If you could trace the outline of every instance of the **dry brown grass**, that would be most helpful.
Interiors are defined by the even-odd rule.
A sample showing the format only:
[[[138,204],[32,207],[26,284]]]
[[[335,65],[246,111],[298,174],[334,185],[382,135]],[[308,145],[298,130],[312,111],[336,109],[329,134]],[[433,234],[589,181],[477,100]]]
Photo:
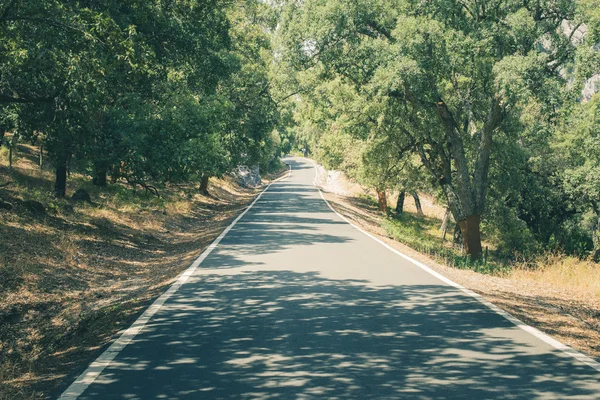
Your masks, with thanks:
[[[526,281],[540,282],[572,292],[576,297],[593,298],[600,302],[600,265],[590,260],[584,260],[558,253],[554,254],[550,253],[539,257],[533,262],[517,264],[509,274],[510,279]]]
[[[13,211],[0,210],[0,399],[43,398],[56,393],[61,384],[71,379],[89,363],[120,329],[126,326],[184,270],[257,193],[253,190],[244,189],[227,179],[211,181],[210,196],[200,196],[194,186],[173,186],[162,189],[160,198],[119,185],[103,189],[92,187],[85,176],[73,174],[70,179],[70,194],[80,187],[90,191],[94,204],[74,203],[52,198],[49,194],[52,187],[52,172],[38,168],[36,148],[22,146],[12,171],[0,160],[0,182],[13,181],[11,185],[0,189],[0,198],[13,204]],[[46,215],[38,215],[27,210],[22,203],[26,200],[41,201],[47,208]]]

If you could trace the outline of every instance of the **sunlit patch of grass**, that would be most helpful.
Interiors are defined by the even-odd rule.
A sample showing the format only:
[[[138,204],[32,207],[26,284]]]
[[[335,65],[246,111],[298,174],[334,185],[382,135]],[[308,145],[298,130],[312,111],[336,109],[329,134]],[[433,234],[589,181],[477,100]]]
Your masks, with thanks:
[[[386,218],[382,219],[382,226],[397,240],[413,248],[436,247],[443,247],[441,234],[437,228],[437,222],[430,218],[424,217],[419,217],[407,212],[393,218]]]
[[[594,262],[589,260],[582,260],[575,257],[565,255],[558,253],[548,253],[538,257],[533,261],[516,263],[509,276],[512,279],[535,281],[544,283],[561,288],[566,288],[578,291],[580,294],[589,296],[600,300],[600,264]]]

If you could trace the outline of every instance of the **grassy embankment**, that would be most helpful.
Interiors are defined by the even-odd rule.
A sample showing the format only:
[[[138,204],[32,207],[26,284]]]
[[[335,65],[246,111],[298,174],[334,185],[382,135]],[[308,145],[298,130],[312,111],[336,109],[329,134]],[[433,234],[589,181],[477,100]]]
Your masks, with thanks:
[[[446,240],[442,240],[443,233],[440,229],[442,222],[440,218],[430,215],[420,216],[413,212],[407,211],[397,217],[391,210],[389,217],[381,217],[380,222],[389,237],[402,243],[421,253],[428,255],[437,261],[451,267],[463,269],[469,269],[477,272],[519,280],[542,282],[553,286],[575,291],[585,294],[600,301],[600,265],[592,261],[562,254],[549,252],[525,259],[517,257],[510,259],[502,258],[497,255],[493,243],[484,241],[484,246],[489,248],[487,260],[476,263],[468,261],[460,247],[453,244],[452,239],[453,226],[450,226],[446,236]],[[373,197],[365,196],[371,207],[376,207],[377,203]]]
[[[0,399],[41,398],[53,392],[96,356],[117,331],[131,323],[141,311],[169,285],[252,199],[258,190],[242,188],[229,178],[211,180],[210,196],[199,195],[197,185],[172,185],[160,188],[160,197],[119,183],[103,188],[94,187],[84,175],[73,172],[69,179],[68,196],[81,187],[90,193],[92,203],[54,198],[51,194],[53,175],[49,169],[38,167],[38,148],[21,145],[13,161],[13,169],[9,171],[6,151],[2,152],[0,160],[0,184],[12,182],[0,189],[0,200],[11,205],[12,209],[0,209]],[[43,207],[39,210],[32,201],[40,203]]]

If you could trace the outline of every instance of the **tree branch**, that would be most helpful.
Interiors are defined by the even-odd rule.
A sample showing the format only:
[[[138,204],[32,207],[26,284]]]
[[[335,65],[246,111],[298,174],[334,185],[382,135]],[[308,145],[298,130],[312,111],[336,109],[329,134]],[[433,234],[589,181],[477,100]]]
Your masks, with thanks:
[[[16,97],[3,94],[0,93],[0,103],[10,104],[11,103],[19,103],[23,104],[34,103],[52,103],[57,96],[45,97],[22,97],[20,96]]]

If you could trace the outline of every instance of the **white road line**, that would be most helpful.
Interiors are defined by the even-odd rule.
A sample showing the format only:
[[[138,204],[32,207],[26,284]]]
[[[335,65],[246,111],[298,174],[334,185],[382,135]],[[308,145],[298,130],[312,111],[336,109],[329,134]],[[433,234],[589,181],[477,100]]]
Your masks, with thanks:
[[[313,182],[319,192],[321,197],[332,211],[342,219],[356,229],[398,255],[409,261],[442,281],[458,289],[464,293],[474,298],[493,311],[506,319],[524,331],[529,333],[548,344],[570,356],[600,372],[600,363],[588,356],[566,345],[533,327],[525,323],[487,300],[480,295],[445,277],[429,267],[414,259],[393,248],[384,242],[356,225],[335,210],[325,198],[321,190],[317,185],[318,173],[318,165],[312,160],[310,160],[315,168],[315,178]]]
[[[120,337],[113,342],[108,349],[103,352],[61,395],[58,400],[73,400],[78,398],[98,377],[102,372],[115,358],[133,339],[164,304],[189,278],[196,270],[199,266],[217,246],[220,242],[244,215],[257,203],[264,193],[268,191],[272,184],[276,182],[288,179],[292,173],[291,165],[288,165],[289,168],[286,176],[279,178],[269,184],[265,190],[259,194],[249,206],[223,231],[193,263],[189,268],[182,273],[166,292],[161,295],[129,328],[122,333]]]

